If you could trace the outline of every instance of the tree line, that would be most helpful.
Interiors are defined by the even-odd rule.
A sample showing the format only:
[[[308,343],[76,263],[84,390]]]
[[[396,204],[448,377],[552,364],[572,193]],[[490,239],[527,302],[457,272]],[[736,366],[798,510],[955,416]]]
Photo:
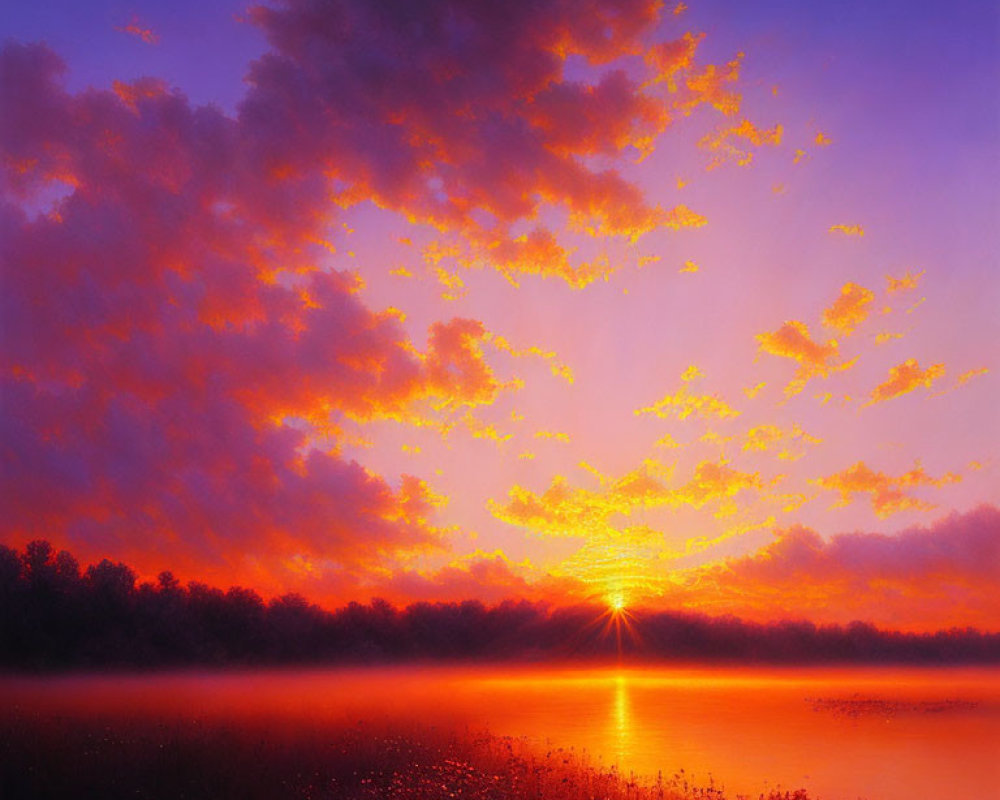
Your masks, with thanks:
[[[379,599],[326,611],[297,594],[288,594],[266,601],[254,590],[235,586],[224,591],[195,581],[183,585],[169,572],[160,573],[156,582],[140,582],[131,567],[105,559],[82,570],[74,557],[44,541],[32,541],[22,552],[0,544],[0,667],[34,670],[120,666],[147,668],[208,665],[319,663],[372,663],[408,660],[597,660],[623,657],[630,659],[780,663],[889,662],[923,663],[1000,662],[1000,633],[963,629],[918,634],[881,630],[865,623],[817,626],[804,620],[765,624],[679,612],[639,612],[616,621],[603,608],[582,605],[562,607],[513,599],[489,607],[478,601],[417,603],[401,608]]]

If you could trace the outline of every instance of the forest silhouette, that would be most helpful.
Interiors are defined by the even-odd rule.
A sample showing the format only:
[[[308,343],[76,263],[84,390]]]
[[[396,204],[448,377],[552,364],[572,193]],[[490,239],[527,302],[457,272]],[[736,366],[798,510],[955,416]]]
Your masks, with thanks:
[[[862,621],[841,626],[789,620],[766,624],[680,612],[636,611],[617,619],[602,607],[582,605],[564,607],[513,599],[489,607],[478,601],[418,603],[399,608],[380,598],[327,611],[295,593],[266,600],[250,588],[234,587],[224,590],[194,581],[183,585],[169,572],[161,572],[156,582],[140,582],[131,567],[105,559],[84,569],[68,551],[56,551],[48,541],[29,542],[23,552],[0,544],[0,667],[18,670],[119,667],[162,668],[177,666],[324,663],[380,663],[413,660],[476,661],[560,661],[601,660],[776,663],[983,663],[1000,662],[1000,633],[967,628],[919,634],[879,629]]]

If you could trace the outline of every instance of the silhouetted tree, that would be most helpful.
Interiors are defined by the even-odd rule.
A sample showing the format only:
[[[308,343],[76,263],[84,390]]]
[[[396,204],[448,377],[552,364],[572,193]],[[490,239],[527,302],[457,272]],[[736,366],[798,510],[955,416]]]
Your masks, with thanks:
[[[476,600],[445,603],[418,602],[401,609],[380,598],[327,612],[296,593],[264,601],[255,591],[237,586],[224,590],[193,581],[184,587],[171,572],[161,572],[155,583],[136,584],[136,573],[126,565],[105,559],[82,572],[75,558],[43,541],[32,541],[22,553],[0,544],[0,666],[36,669],[107,665],[157,666],[199,664],[391,661],[405,659],[581,659],[626,656],[649,659],[755,662],[1000,662],[1000,634],[962,628],[921,635],[878,629],[868,623],[817,626],[807,621],[783,621],[765,625],[724,617],[665,612],[635,613],[619,635],[609,629],[603,609],[586,606],[552,607],[523,600],[510,600],[488,607]]]

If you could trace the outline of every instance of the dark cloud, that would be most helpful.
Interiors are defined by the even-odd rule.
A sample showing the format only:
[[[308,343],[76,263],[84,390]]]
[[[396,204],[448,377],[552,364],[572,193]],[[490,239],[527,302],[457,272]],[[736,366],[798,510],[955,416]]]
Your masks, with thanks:
[[[640,190],[611,169],[590,166],[585,157],[647,152],[674,115],[715,100],[718,88],[711,68],[695,73],[692,61],[699,39],[685,36],[675,57],[647,43],[659,19],[660,4],[651,0],[521,3],[434,0],[425,3],[289,0],[253,9],[251,17],[267,35],[273,50],[252,65],[249,77],[252,88],[241,108],[241,119],[253,133],[262,158],[283,175],[303,177],[319,166],[341,186],[341,202],[371,201],[464,237],[478,257],[507,272],[540,272],[540,265],[521,260],[509,228],[518,221],[533,220],[545,203],[564,208],[574,227],[604,235],[634,237],[657,227],[705,224],[703,218],[686,210],[680,214],[649,205]],[[567,60],[577,56],[593,66],[649,52],[631,66],[653,79],[663,73],[692,77],[674,95],[654,94],[620,67],[608,68],[590,83],[568,77]],[[573,276],[567,265],[556,258],[553,275]]]

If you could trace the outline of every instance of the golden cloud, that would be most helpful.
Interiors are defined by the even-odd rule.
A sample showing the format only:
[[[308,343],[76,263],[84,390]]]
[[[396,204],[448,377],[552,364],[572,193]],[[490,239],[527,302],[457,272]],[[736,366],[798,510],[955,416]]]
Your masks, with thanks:
[[[739,124],[721,127],[701,138],[697,144],[700,148],[710,153],[712,157],[706,169],[711,170],[731,161],[736,162],[738,166],[749,166],[752,162],[755,148],[780,145],[784,129],[780,123],[769,129],[759,128],[749,120],[744,119]]]
[[[804,444],[817,445],[823,443],[822,439],[808,434],[797,424],[789,431],[783,430],[778,426],[767,424],[752,427],[747,431],[744,438],[743,451],[760,451],[767,452],[778,449],[780,458],[787,460],[794,460],[798,457],[797,452],[788,448],[790,444]]]
[[[850,236],[863,237],[865,234],[865,229],[860,225],[856,224],[850,225],[840,224],[836,224],[829,227],[829,232],[834,233],[841,234],[845,236]]]
[[[569,366],[558,361],[556,352],[544,350],[536,346],[531,346],[524,348],[516,348],[504,337],[500,335],[491,335],[490,340],[491,344],[498,350],[507,353],[516,358],[536,357],[548,362],[549,368],[552,374],[565,380],[570,384],[574,383],[574,374]]]
[[[540,430],[534,433],[534,438],[552,440],[564,443],[568,443],[572,440],[568,433],[545,430]]]
[[[723,419],[739,416],[740,412],[734,409],[717,395],[695,394],[688,390],[688,383],[701,377],[705,374],[695,366],[691,366],[682,375],[683,384],[674,394],[668,394],[650,406],[644,407],[635,411],[635,415],[653,414],[661,418],[675,416],[681,421],[693,415],[706,419],[716,418]]]
[[[990,370],[985,367],[974,369],[960,374],[957,379],[957,385],[961,386],[978,377],[988,374]]]
[[[892,294],[898,292],[911,290],[916,288],[920,279],[925,274],[925,270],[918,273],[907,272],[899,278],[895,278],[891,276],[886,276],[887,286],[887,293]]]

